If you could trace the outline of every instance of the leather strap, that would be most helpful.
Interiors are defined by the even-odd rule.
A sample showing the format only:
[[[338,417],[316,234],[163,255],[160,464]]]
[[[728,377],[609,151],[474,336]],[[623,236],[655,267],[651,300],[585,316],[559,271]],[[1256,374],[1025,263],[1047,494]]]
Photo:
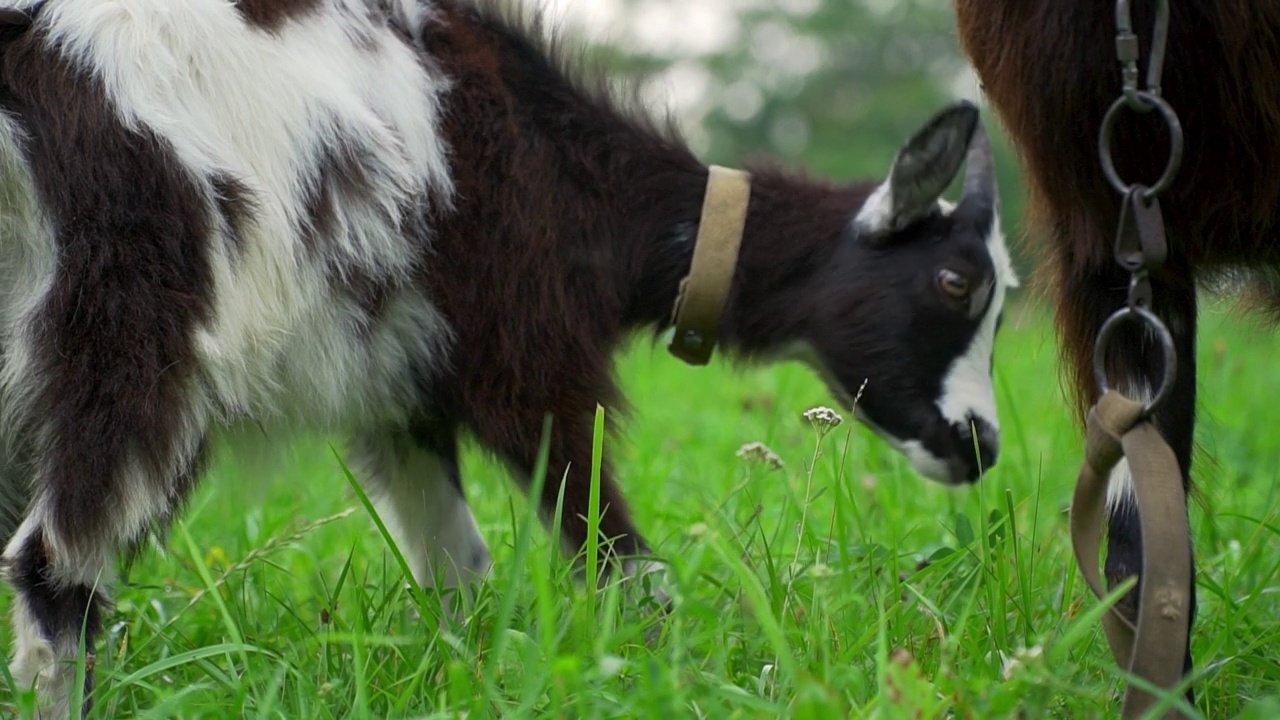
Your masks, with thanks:
[[[707,185],[689,273],[680,283],[673,311],[675,331],[668,348],[673,355],[692,365],[704,365],[708,363],[719,337],[720,322],[734,276],[750,198],[750,175],[743,171],[713,165],[709,169]]]
[[[1112,606],[1102,618],[1105,634],[1118,665],[1159,688],[1173,688],[1181,681],[1188,636],[1191,584],[1191,550],[1181,469],[1173,453],[1152,423],[1143,417],[1143,405],[1109,390],[1088,413],[1085,458],[1073,498],[1070,517],[1073,548],[1079,567],[1093,593],[1101,599],[1106,593],[1099,571],[1100,538],[1106,525],[1105,502],[1109,474],[1123,455],[1128,460],[1137,503],[1142,542],[1141,591],[1136,625]],[[1131,684],[1126,690],[1122,712],[1123,718],[1139,718],[1158,702],[1157,696]],[[1185,717],[1174,707],[1159,716],[1167,720]]]

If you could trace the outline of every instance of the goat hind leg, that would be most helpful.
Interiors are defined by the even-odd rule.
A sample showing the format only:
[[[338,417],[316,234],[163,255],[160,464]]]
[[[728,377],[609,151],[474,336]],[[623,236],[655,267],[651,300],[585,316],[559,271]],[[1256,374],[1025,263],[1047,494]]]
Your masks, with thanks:
[[[81,478],[81,492],[66,492],[75,483],[43,483],[3,553],[3,571],[14,590],[11,619],[16,643],[9,671],[19,691],[35,690],[40,718],[67,718],[75,692],[76,665],[83,644],[86,666],[81,711],[86,716],[92,704],[94,647],[109,607],[115,560],[121,551],[134,549],[149,530],[165,521],[192,486],[194,463],[180,463],[186,469],[158,483],[136,463],[127,463],[120,470],[100,478]],[[83,502],[91,496],[96,502]]]
[[[1177,355],[1175,380],[1153,416],[1154,424],[1170,446],[1181,467],[1183,488],[1190,489],[1196,394],[1195,377],[1196,295],[1192,283],[1173,283],[1166,278],[1153,278],[1154,312],[1163,319],[1174,340]],[[1063,325],[1071,341],[1065,344],[1071,353],[1083,400],[1093,403],[1097,396],[1093,384],[1093,341],[1106,318],[1124,305],[1128,277],[1115,266],[1067,276],[1062,286]],[[1122,459],[1109,478],[1107,503],[1108,529],[1105,577],[1112,588],[1135,576],[1139,583],[1117,603],[1117,609],[1136,622],[1142,573],[1142,539],[1128,464]],[[1161,382],[1164,368],[1158,345],[1149,334],[1144,337],[1136,324],[1123,328],[1112,342],[1107,364],[1109,385],[1134,400],[1149,401]],[[1191,608],[1186,618],[1189,626],[1194,622],[1195,609],[1194,556],[1192,562]],[[1184,672],[1189,674],[1193,665],[1189,646],[1184,657]],[[1194,699],[1189,688],[1187,698]]]
[[[85,713],[93,686],[92,658],[95,639],[102,626],[102,615],[108,602],[106,590],[112,580],[110,566],[99,562],[100,558],[84,556],[75,551],[67,552],[63,543],[50,538],[48,524],[39,519],[41,505],[35,505],[36,512],[28,515],[4,552],[4,571],[13,588],[12,621],[16,646],[10,668],[16,691],[36,690],[39,717],[67,718],[73,692],[72,684],[83,640],[86,664]]]

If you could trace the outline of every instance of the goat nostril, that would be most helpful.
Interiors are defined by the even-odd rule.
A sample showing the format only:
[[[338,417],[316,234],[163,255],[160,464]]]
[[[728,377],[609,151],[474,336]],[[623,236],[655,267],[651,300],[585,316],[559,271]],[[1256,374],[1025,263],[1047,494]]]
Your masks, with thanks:
[[[958,438],[962,445],[961,450],[974,480],[997,463],[999,452],[999,433],[995,426],[983,419],[970,415],[965,422],[956,426]]]
[[[950,435],[949,442],[953,453],[948,461],[953,484],[965,484],[977,482],[990,469],[995,466],[999,453],[999,431],[995,425],[983,419],[971,414],[962,422],[952,422],[949,427]]]
[[[999,455],[999,450],[997,446],[991,446],[983,447],[980,452],[980,458],[984,471],[994,467],[997,463]]]
[[[999,453],[999,434],[997,429],[986,421],[976,420],[975,424],[978,432],[977,442],[980,461],[984,469],[992,467],[996,464]]]

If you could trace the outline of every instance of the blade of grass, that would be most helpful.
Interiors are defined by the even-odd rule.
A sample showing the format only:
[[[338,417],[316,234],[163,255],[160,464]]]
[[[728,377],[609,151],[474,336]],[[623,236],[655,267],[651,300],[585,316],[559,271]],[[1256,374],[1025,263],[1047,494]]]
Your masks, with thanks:
[[[603,449],[604,408],[597,404],[594,419],[590,476],[590,484],[587,515],[586,570],[587,579],[586,608],[588,627],[596,627],[596,616],[597,590],[599,586],[601,568],[598,567],[599,557],[599,513],[601,470]]]
[[[403,578],[412,590],[412,594],[421,611],[430,614],[432,619],[438,623],[440,619],[434,611],[426,607],[424,591],[415,578],[407,561],[373,503],[336,448],[330,443],[329,449],[338,462],[342,472],[359,501],[374,522],[386,545],[401,571]]]
[[[232,640],[231,646],[240,648],[241,661],[246,670],[249,663],[248,653],[243,648],[247,646],[238,625],[235,621],[221,593],[217,591],[216,584],[203,560],[203,556],[190,533],[186,523],[180,520],[176,524],[183,541],[186,546],[190,556],[192,564],[204,585],[208,589],[217,607],[225,629]],[[232,672],[232,676],[239,678],[241,674]]]

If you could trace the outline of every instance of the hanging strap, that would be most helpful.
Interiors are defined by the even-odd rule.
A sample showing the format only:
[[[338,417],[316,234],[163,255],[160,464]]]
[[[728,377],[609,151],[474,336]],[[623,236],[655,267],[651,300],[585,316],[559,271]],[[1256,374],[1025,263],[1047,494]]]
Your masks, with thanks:
[[[1074,554],[1088,585],[1099,599],[1106,595],[1099,571],[1099,550],[1105,524],[1105,500],[1109,475],[1122,456],[1128,459],[1140,521],[1142,552],[1141,591],[1136,625],[1113,607],[1101,619],[1113,655],[1120,666],[1160,688],[1174,688],[1182,679],[1191,600],[1191,550],[1181,469],[1172,451],[1152,423],[1143,417],[1143,406],[1113,391],[1107,391],[1088,414],[1084,461],[1071,506],[1071,531]],[[1139,718],[1158,702],[1157,696],[1131,684],[1125,692],[1123,718]],[[1168,720],[1186,717],[1173,707],[1160,716]]]

